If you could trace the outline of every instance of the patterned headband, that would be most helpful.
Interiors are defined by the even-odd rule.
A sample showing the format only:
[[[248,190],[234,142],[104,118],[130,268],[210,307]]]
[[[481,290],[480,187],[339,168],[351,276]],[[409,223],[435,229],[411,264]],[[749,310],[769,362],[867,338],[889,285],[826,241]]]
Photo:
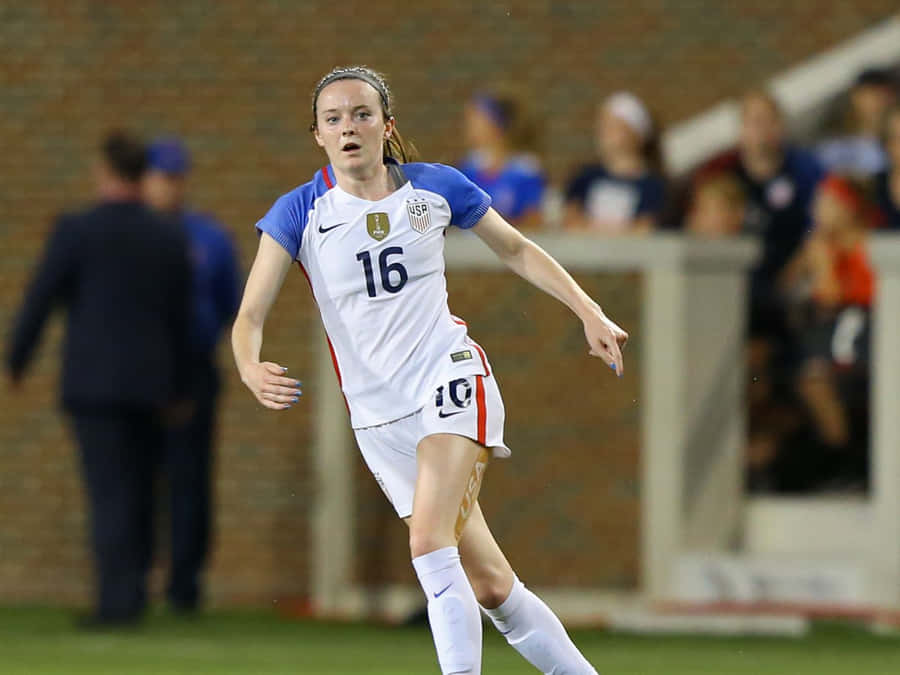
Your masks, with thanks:
[[[378,75],[367,69],[362,67],[353,67],[349,68],[337,68],[322,78],[316,87],[313,99],[313,114],[315,117],[317,100],[322,90],[328,85],[338,80],[351,79],[357,79],[370,84],[378,93],[385,109],[390,115],[390,92],[385,82]]]

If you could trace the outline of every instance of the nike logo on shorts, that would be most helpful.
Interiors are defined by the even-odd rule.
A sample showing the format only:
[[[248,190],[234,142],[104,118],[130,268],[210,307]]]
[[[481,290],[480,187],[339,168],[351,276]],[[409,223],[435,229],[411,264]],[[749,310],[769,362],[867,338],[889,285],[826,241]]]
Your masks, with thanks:
[[[446,413],[442,410],[437,414],[441,418],[445,418],[460,414],[466,412],[466,410],[461,410],[453,412],[447,413]]]
[[[349,223],[343,222],[326,228],[324,228],[320,225],[318,229],[319,233],[325,233],[342,226],[347,224]]]
[[[452,582],[449,584],[441,590],[437,592],[434,593],[434,598],[438,598],[442,595],[452,586]]]

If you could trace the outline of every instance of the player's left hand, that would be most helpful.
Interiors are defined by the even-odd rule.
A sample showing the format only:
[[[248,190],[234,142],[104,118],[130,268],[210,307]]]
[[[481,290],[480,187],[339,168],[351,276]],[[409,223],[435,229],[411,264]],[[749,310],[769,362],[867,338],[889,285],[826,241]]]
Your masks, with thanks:
[[[584,321],[584,332],[590,348],[590,355],[603,359],[616,373],[620,378],[624,373],[624,363],[621,350],[629,338],[628,333],[605,315],[598,307]]]

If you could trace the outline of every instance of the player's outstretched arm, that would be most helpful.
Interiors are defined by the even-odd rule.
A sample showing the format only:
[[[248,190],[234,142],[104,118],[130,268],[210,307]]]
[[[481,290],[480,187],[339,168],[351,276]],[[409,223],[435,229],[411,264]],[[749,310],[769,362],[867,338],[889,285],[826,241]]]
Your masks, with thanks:
[[[283,247],[267,234],[262,234],[257,253],[248,278],[241,303],[232,330],[232,346],[236,364],[243,382],[263,406],[277,410],[289,409],[302,393],[299,381],[285,376],[287,369],[280,365],[270,362],[260,362],[264,323],[292,262],[291,257]]]
[[[472,229],[497,255],[509,267],[532,284],[564,303],[582,320],[591,355],[601,358],[621,376],[624,372],[621,349],[629,335],[605,315],[598,304],[591,299],[560,264],[536,244],[528,239],[503,219],[492,207]]]

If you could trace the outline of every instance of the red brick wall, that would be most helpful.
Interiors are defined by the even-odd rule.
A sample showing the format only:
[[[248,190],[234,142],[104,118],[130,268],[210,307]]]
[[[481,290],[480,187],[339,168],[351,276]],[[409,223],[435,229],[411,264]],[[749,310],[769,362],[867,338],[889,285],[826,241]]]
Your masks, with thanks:
[[[532,0],[513,3],[359,2],[248,2],[120,3],[44,0],[0,5],[0,325],[7,327],[54,214],[90,199],[87,161],[104,129],[125,125],[149,135],[165,131],[185,135],[195,154],[194,203],[215,213],[236,231],[245,265],[253,254],[252,224],[280,193],[306,180],[324,160],[307,137],[309,90],[317,77],[337,63],[364,62],[389,73],[396,91],[399,126],[430,160],[450,161],[459,154],[459,105],[474,88],[505,79],[528,85],[545,131],[546,163],[556,182],[591,154],[591,116],[596,99],[612,88],[628,87],[647,99],[664,123],[683,118],[873,24],[896,9],[894,0],[726,3],[649,0],[568,3]],[[491,468],[485,489],[484,506],[522,575],[535,583],[634,584],[637,565],[637,379],[616,385],[587,375],[577,325],[559,308],[511,278],[451,279],[452,307],[470,320],[473,332],[490,351],[506,394],[514,459]],[[306,452],[313,422],[308,401],[285,416],[267,414],[252,403],[228,370],[217,486],[219,532],[211,587],[219,603],[259,602],[307,591],[307,514],[312,493]],[[75,601],[85,598],[89,585],[83,505],[76,455],[56,404],[58,322],[50,328],[22,394],[4,394],[0,414],[0,601]],[[319,329],[304,281],[292,274],[267,326],[265,355],[310,381],[310,333]],[[584,280],[630,329],[638,327],[634,279],[605,277]],[[379,556],[378,519],[389,513],[372,481],[360,475],[360,539],[363,556]],[[387,571],[360,573],[368,580],[409,579],[402,528],[385,520]]]

